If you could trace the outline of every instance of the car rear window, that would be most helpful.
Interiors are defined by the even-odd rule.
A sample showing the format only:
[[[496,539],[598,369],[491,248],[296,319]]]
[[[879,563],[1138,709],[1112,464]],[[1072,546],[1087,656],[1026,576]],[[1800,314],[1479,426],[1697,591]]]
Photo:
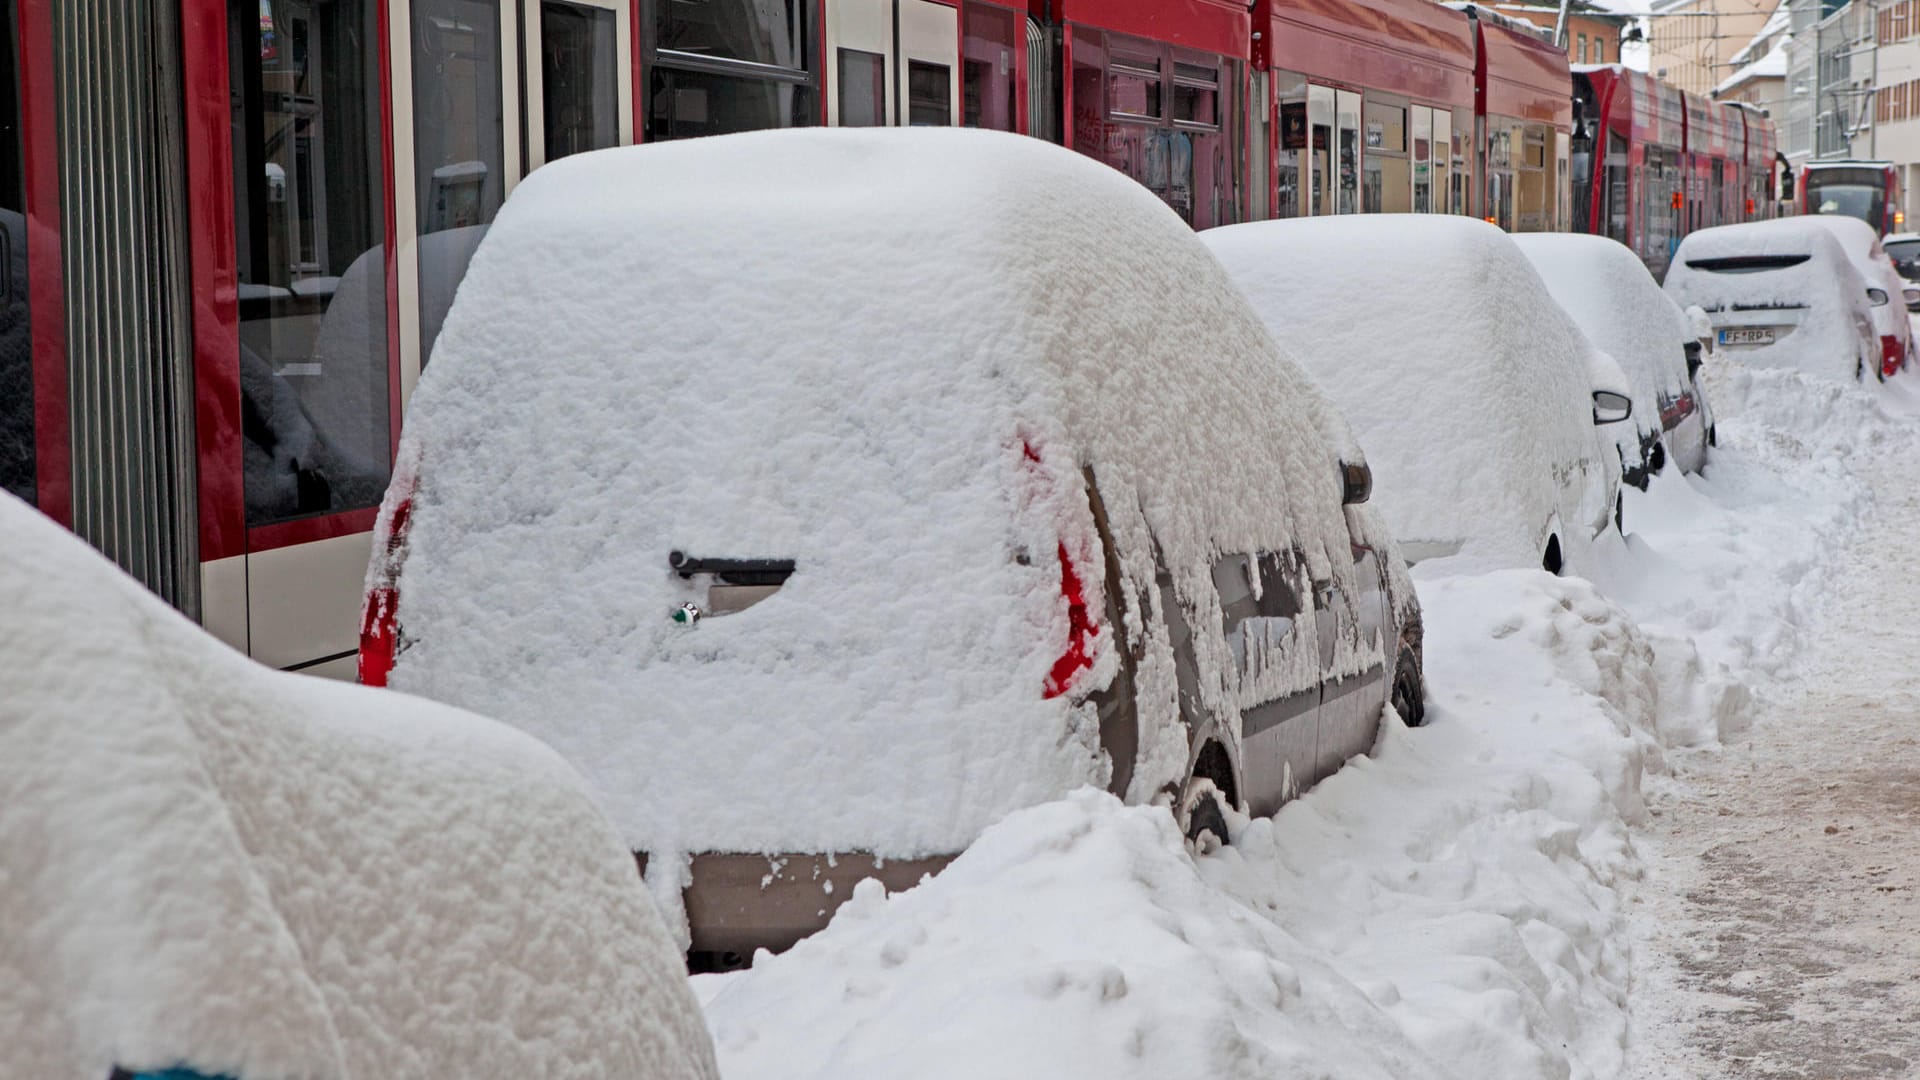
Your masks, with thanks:
[[[1909,262],[1920,256],[1920,240],[1910,240],[1886,243],[1884,247],[1887,254],[1897,262]]]
[[[1720,273],[1752,273],[1782,269],[1803,264],[1811,258],[1809,254],[1782,254],[1778,255],[1752,255],[1694,259],[1688,260],[1686,266],[1696,270]]]

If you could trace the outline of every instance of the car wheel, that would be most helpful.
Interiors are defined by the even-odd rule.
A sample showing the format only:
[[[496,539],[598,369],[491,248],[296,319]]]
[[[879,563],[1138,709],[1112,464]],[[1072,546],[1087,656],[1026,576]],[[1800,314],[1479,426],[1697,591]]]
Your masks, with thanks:
[[[1424,683],[1418,657],[1409,645],[1402,644],[1396,662],[1394,679],[1391,691],[1391,703],[1404,724],[1409,727],[1419,727],[1425,722],[1424,703]]]
[[[1662,472],[1667,461],[1667,455],[1664,442],[1655,442],[1649,456],[1649,471],[1653,474],[1658,474]]]
[[[1180,802],[1178,820],[1183,835],[1194,854],[1209,854],[1230,842],[1224,807],[1225,797],[1211,778],[1196,776],[1189,782]]]

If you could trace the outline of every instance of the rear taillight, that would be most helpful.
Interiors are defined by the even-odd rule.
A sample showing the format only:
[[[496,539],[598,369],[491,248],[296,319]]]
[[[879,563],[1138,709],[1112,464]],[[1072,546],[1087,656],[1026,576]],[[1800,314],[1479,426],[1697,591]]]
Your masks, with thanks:
[[[371,581],[363,604],[358,661],[358,678],[364,686],[385,687],[394,662],[398,632],[397,612],[399,570],[404,559],[406,538],[411,524],[412,499],[410,494],[394,504],[391,516],[385,522],[384,546],[378,553],[379,565]]]
[[[1898,338],[1892,335],[1882,335],[1880,339],[1882,351],[1882,371],[1885,376],[1892,376],[1898,372],[1904,356],[1904,350]]]
[[[1058,551],[1062,572],[1062,594],[1068,605],[1069,619],[1069,635],[1066,648],[1054,662],[1046,682],[1044,698],[1052,699],[1065,693],[1079,673],[1090,668],[1092,664],[1093,637],[1098,633],[1088,614],[1084,586],[1069,556],[1065,544],[1061,542]]]

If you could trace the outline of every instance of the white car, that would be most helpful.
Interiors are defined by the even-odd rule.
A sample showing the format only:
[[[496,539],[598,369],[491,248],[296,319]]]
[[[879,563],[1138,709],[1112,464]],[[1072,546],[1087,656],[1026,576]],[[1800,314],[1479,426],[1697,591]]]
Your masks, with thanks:
[[[0,952],[0,1058],[9,1077],[98,1077],[145,1073],[215,1077],[612,1076],[709,1080],[717,1075],[709,1036],[672,938],[586,785],[557,755],[521,733],[443,704],[267,669],[226,648],[35,509],[0,492]]]
[[[1714,330],[1716,349],[1731,359],[1750,366],[1787,367],[1835,379],[1884,378],[1881,341],[1874,319],[1868,285],[1826,225],[1804,216],[1707,228],[1688,234],[1681,242],[1662,287],[1681,306],[1697,305],[1707,313]]]
[[[541,737],[591,777],[666,908],[684,913],[696,964],[726,966],[819,929],[864,877],[909,889],[1006,814],[1093,784],[1135,803],[1167,800],[1198,849],[1229,839],[1223,803],[1263,815],[1372,745],[1389,699],[1409,722],[1421,709],[1418,608],[1398,555],[1368,507],[1366,463],[1311,383],[1280,350],[1191,231],[1154,195],[1106,166],[1042,141],[976,130],[760,132],[581,154],[544,166],[516,188],[479,249],[411,406],[368,583],[362,678],[485,711]]]
[[[1871,312],[1880,343],[1881,378],[1889,377],[1906,368],[1915,355],[1909,312],[1910,307],[1920,303],[1920,288],[1910,285],[1895,266],[1872,227],[1856,218],[1834,215],[1812,215],[1807,218],[1832,232],[1866,283]]]
[[[1659,442],[1646,448],[1649,470],[1657,473],[1668,456],[1685,472],[1700,472],[1713,437],[1713,416],[1698,379],[1701,347],[1692,318],[1668,297],[1631,250],[1610,238],[1581,234],[1516,234],[1513,239],[1539,273],[1554,298],[1594,344],[1621,363],[1632,383],[1635,415]],[[1629,481],[1644,489],[1647,481],[1629,476]]]
[[[1617,367],[1589,344],[1506,233],[1482,221],[1438,215],[1389,215],[1262,222],[1211,229],[1201,234],[1281,342],[1295,353],[1346,414],[1376,473],[1376,499],[1410,560],[1459,555],[1508,566],[1542,566],[1557,573],[1578,548],[1615,522],[1623,463],[1607,425],[1630,416]]]

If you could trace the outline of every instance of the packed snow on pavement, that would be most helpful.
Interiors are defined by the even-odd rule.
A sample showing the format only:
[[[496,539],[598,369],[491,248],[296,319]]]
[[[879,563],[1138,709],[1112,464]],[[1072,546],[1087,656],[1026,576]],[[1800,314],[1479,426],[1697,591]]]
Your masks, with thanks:
[[[948,1075],[1471,1077],[1616,1077],[1628,1073],[1644,1039],[1639,961],[1658,948],[1633,917],[1643,882],[1649,795],[1683,789],[1670,760],[1709,760],[1740,739],[1762,701],[1793,676],[1822,619],[1819,597],[1844,548],[1874,514],[1873,498],[1846,459],[1907,449],[1904,392],[1846,385],[1781,370],[1742,371],[1708,362],[1721,440],[1701,478],[1666,469],[1645,493],[1627,491],[1627,538],[1607,537],[1558,579],[1533,570],[1451,575],[1442,563],[1415,568],[1427,625],[1428,726],[1383,725],[1375,750],[1267,820],[1235,820],[1231,847],[1194,859],[1160,808],[1126,806],[1092,791],[1016,813],[992,827],[945,872],[894,896],[867,881],[825,931],[742,972],[694,977],[727,1077],[807,1076]]]

